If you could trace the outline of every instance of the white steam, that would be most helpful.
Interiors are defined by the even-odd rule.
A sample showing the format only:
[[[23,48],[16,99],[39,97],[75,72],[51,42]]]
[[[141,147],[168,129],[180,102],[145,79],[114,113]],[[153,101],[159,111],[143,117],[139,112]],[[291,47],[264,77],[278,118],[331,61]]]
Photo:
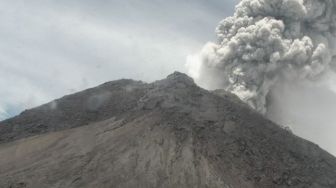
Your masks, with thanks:
[[[335,63],[336,57],[336,0],[241,0],[237,6],[234,15],[223,20],[216,29],[218,39],[218,43],[207,43],[199,55],[189,56],[187,66],[190,73],[200,85],[209,89],[222,88],[238,95],[239,97],[261,113],[266,113],[270,94],[273,88],[280,83],[315,81],[319,79],[332,69]]]

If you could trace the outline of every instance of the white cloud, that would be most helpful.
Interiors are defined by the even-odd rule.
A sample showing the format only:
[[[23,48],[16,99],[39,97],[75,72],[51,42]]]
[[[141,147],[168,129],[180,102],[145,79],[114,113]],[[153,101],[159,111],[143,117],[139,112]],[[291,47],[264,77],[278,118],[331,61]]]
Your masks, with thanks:
[[[4,118],[8,117],[8,115],[6,111],[4,109],[0,108],[0,119],[6,119]]]
[[[133,0],[119,1],[114,0],[106,1],[99,0],[95,1],[77,0],[72,1],[56,0],[45,1],[39,0],[29,2],[22,0],[14,0],[10,1],[0,1],[0,89],[0,107],[11,116],[24,109],[33,107],[58,97],[108,81],[120,78],[130,78],[150,81],[161,78],[175,70],[184,71],[184,64],[187,55],[195,52],[202,44],[206,40],[212,37],[213,26],[226,14],[220,5],[233,8],[232,2],[224,2],[217,0],[206,2],[199,0],[193,2],[187,1],[157,1],[151,0],[137,1]]]

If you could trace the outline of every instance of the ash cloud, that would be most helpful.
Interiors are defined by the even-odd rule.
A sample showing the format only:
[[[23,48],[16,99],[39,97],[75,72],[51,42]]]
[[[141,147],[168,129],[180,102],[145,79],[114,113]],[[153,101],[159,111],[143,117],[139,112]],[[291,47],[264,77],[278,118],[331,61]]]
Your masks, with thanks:
[[[272,89],[279,83],[304,82],[315,82],[329,73],[335,67],[336,53],[336,0],[241,0],[237,6],[234,15],[221,21],[216,30],[218,41],[215,43],[207,43],[199,54],[188,57],[187,67],[190,73],[200,85],[209,89],[223,88],[237,95],[255,109],[263,114],[267,114],[267,107],[270,103],[271,93]]]

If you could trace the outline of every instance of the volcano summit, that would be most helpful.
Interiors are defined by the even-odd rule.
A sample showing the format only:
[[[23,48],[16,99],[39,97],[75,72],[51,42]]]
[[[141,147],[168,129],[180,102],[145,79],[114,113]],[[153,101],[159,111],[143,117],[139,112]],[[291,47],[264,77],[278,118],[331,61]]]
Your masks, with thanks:
[[[336,158],[312,143],[298,137],[263,117],[233,95],[221,90],[209,91],[200,88],[186,75],[176,72],[165,79],[149,84],[131,80],[121,80],[109,82],[94,88],[70,95],[33,109],[25,111],[18,116],[0,123],[0,188],[82,187],[117,188],[135,187],[148,188],[153,187],[172,188],[189,187],[230,188],[281,188],[286,187],[309,188],[336,188]]]

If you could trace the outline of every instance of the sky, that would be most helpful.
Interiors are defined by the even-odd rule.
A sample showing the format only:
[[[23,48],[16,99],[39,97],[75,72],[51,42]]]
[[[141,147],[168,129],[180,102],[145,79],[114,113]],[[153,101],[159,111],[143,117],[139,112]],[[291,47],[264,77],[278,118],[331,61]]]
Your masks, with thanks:
[[[207,41],[216,40],[214,31],[219,21],[233,13],[236,0],[125,0],[36,0],[32,1],[20,0],[0,0],[0,120],[14,116],[22,111],[42,104],[65,95],[98,85],[105,82],[122,78],[128,78],[150,82],[162,78],[176,70],[186,72],[185,67],[186,59],[188,55],[198,52]]]

